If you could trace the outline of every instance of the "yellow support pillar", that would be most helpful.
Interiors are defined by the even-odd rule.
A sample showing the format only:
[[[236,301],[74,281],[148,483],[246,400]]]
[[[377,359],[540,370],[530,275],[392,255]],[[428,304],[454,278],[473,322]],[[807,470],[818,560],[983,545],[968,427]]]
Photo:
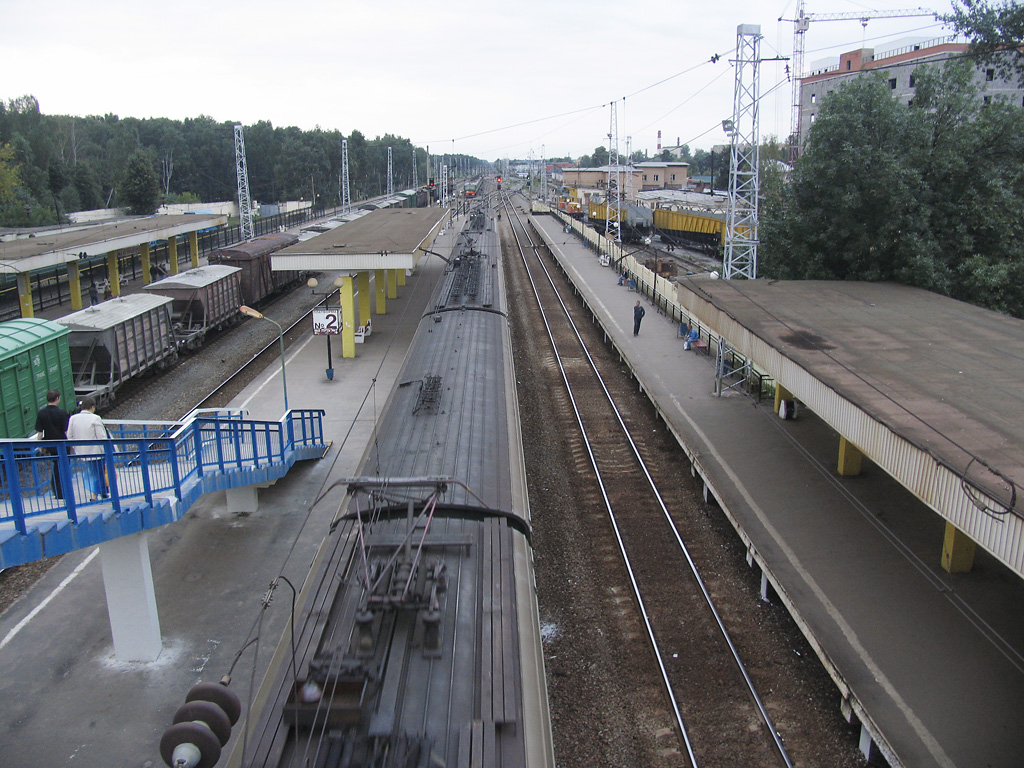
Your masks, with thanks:
[[[972,570],[975,551],[975,542],[951,523],[947,521],[946,526],[941,561],[942,568],[951,574],[968,572]]]
[[[362,271],[357,274],[357,290],[359,302],[359,325],[364,326],[370,321],[371,305],[370,283],[368,271]]]
[[[780,406],[782,400],[794,400],[793,394],[783,387],[780,383],[776,382],[774,405],[774,412],[778,413]]]
[[[374,278],[376,302],[376,314],[381,315],[386,314],[386,293],[387,289],[386,270],[377,269],[375,272]]]
[[[396,274],[397,270],[391,269],[386,270],[387,296],[388,299],[397,299],[397,279]]]
[[[115,250],[112,252],[108,252],[106,257],[109,288],[111,297],[117,297],[121,295],[120,286],[119,261],[119,252]]]
[[[71,308],[76,311],[83,309],[83,304],[81,287],[80,270],[77,261],[67,263],[69,287],[71,302]]]
[[[31,286],[31,274],[26,272],[17,273],[17,284],[22,318],[33,318],[34,314],[32,293]]]
[[[339,290],[342,315],[342,350],[343,358],[355,358],[354,302],[353,281],[351,275],[347,275],[342,278],[342,285]]]
[[[191,262],[192,269],[199,267],[199,257],[198,236],[198,232],[194,230],[188,233]]]
[[[860,476],[863,453],[854,445],[844,437],[840,435],[840,443],[838,465],[838,473],[842,476]]]
[[[400,287],[404,287],[406,284],[406,269],[396,269],[397,281],[397,285]]]
[[[151,269],[151,257],[149,243],[143,243],[140,247],[140,254],[141,266],[143,277],[143,284],[149,284],[153,281]]]
[[[169,259],[169,273],[176,276],[179,272],[179,268],[177,250],[177,236],[173,236],[168,239],[167,244]]]

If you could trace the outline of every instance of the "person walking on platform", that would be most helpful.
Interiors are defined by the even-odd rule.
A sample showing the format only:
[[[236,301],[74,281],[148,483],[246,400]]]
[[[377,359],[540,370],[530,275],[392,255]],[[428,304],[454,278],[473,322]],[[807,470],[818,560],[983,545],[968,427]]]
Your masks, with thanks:
[[[82,440],[95,441],[108,439],[108,434],[101,417],[95,413],[96,403],[92,397],[86,397],[82,399],[80,411],[70,417],[67,433],[68,440]],[[83,445],[74,447],[75,454],[93,456],[85,461],[86,486],[90,493],[93,501],[108,495],[104,475],[103,459],[104,447],[100,445]]]
[[[47,392],[47,405],[38,411],[35,428],[41,440],[67,440],[67,431],[69,419],[68,413],[59,406],[61,396],[58,390],[52,389]],[[51,482],[55,497],[63,500],[63,489],[61,481],[59,462],[57,458],[58,452],[56,448],[42,448],[41,453],[55,457]]]
[[[645,314],[645,309],[641,306],[641,302],[638,300],[634,307],[634,324],[633,335],[637,336],[639,332],[642,320]]]

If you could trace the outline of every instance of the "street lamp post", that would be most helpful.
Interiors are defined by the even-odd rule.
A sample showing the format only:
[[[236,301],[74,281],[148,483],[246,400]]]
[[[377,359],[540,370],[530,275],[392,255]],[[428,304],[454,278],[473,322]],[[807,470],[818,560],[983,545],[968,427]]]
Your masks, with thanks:
[[[244,315],[258,319],[263,319],[269,321],[277,327],[279,336],[284,404],[286,415],[289,410],[285,364],[285,350],[283,336],[283,328],[278,322],[247,306],[241,305],[238,310]]]
[[[313,295],[326,295],[328,298],[323,302],[326,304],[335,291],[340,291],[344,283],[343,277],[337,277],[332,281],[333,289],[329,292],[325,294],[317,294],[315,289],[318,285],[318,280],[314,277],[307,279],[307,286],[310,288]],[[328,381],[333,380],[334,372],[333,367],[331,333],[324,334],[327,340],[327,365],[326,374]]]

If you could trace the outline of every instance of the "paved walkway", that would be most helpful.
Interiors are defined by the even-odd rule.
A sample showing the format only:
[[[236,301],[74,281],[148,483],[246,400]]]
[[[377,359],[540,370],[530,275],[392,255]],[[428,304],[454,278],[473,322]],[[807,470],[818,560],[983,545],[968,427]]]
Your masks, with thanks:
[[[326,342],[311,335],[288,350],[286,366],[291,407],[325,409],[324,434],[333,445],[324,460],[301,463],[272,488],[259,490],[259,511],[246,516],[229,514],[223,491],[199,499],[184,520],[149,532],[149,543],[164,649],[156,663],[121,663],[114,659],[97,549],[69,554],[0,619],[0,693],[4,715],[0,723],[0,764],[12,766],[160,766],[159,740],[189,688],[199,681],[218,681],[248,638],[259,635],[261,641],[246,648],[234,670],[233,685],[245,704],[252,679],[257,686],[288,623],[291,592],[282,585],[266,612],[259,609],[270,580],[282,573],[299,589],[345,489],[336,488],[314,507],[313,502],[336,479],[355,474],[398,373],[419,320],[445,263],[429,256],[388,304],[388,314],[374,318],[373,336],[356,348],[356,359],[335,358],[335,380],[326,381]],[[279,361],[275,361],[230,406],[247,408],[252,418],[279,419],[283,410]],[[436,242],[434,250],[447,255],[455,236],[451,229]]]
[[[536,216],[534,220],[634,372],[693,459],[710,490],[763,565],[852,706],[882,743],[883,752],[907,766],[1019,767],[1024,749],[1024,585],[992,558],[980,553],[973,574],[949,577],[939,566],[943,522],[873,465],[859,478],[837,476],[838,436],[807,410],[794,421],[780,421],[768,402],[758,405],[737,392],[714,397],[713,355],[684,351],[675,324],[649,304],[639,337],[632,336],[632,308],[639,295],[617,285],[616,275],[549,216]]]

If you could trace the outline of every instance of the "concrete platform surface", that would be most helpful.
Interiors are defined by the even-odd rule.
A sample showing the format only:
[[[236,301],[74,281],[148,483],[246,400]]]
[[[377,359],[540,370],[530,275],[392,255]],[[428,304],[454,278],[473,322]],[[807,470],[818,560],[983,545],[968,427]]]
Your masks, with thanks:
[[[807,410],[794,421],[780,421],[769,402],[758,404],[736,392],[714,396],[713,355],[683,350],[676,323],[650,306],[639,336],[632,336],[633,303],[641,296],[617,284],[616,274],[568,234],[553,216],[534,216],[535,223],[637,377],[687,451],[710,490],[768,575],[850,704],[877,737],[883,753],[899,765],[971,768],[1020,766],[1024,747],[1024,583],[989,555],[978,554],[973,573],[951,577],[939,568],[944,522],[870,462],[860,477],[837,476],[838,435]],[[815,332],[810,317],[803,330]]]
[[[291,407],[325,409],[324,432],[332,447],[324,459],[300,464],[273,487],[259,490],[259,511],[249,514],[229,514],[224,492],[200,498],[183,521],[149,532],[148,539],[164,648],[155,663],[125,663],[114,659],[97,548],[67,555],[0,618],[0,700],[4,701],[0,730],[0,765],[16,768],[62,766],[162,766],[158,742],[190,687],[200,681],[217,682],[249,639],[259,638],[242,652],[234,669],[232,686],[244,703],[258,684],[289,621],[290,590],[283,584],[264,611],[260,603],[272,579],[283,574],[298,590],[308,573],[310,564],[345,491],[337,487],[314,507],[312,502],[337,478],[354,475],[370,442],[421,315],[445,265],[438,257],[425,258],[382,316],[374,316],[374,333],[357,350],[356,359],[335,360],[335,380],[326,380],[324,341],[311,335],[288,350],[286,366]],[[281,417],[280,363],[276,360],[232,403],[259,419]],[[446,256],[456,235],[451,229],[434,244]]]

